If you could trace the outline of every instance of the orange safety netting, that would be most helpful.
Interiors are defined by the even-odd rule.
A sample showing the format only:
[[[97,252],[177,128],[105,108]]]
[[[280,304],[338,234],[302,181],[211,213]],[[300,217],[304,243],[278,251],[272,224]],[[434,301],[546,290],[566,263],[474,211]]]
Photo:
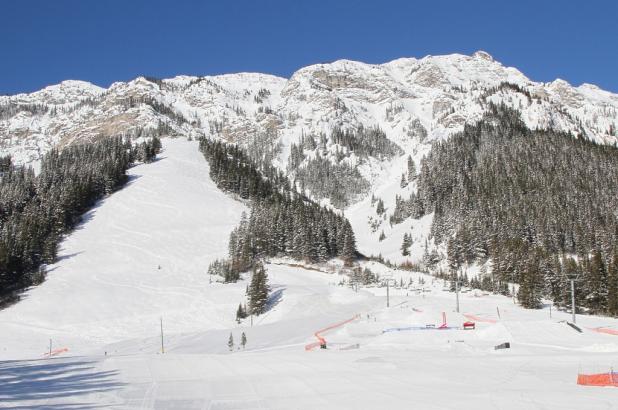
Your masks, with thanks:
[[[361,316],[357,314],[353,317],[349,319],[329,326],[323,329],[317,331],[313,334],[318,340],[318,342],[314,342],[306,345],[304,350],[308,351],[320,346],[326,345],[326,340],[321,334],[336,328],[340,327],[357,319]]]
[[[463,316],[470,320],[476,321],[479,322],[493,323],[497,323],[497,320],[484,318],[479,317],[475,315],[469,314],[463,314]]]
[[[618,336],[618,330],[609,328],[599,327],[597,328],[588,328],[588,329],[596,332],[601,333],[607,334],[614,335]]]
[[[67,348],[60,348],[58,349],[52,350],[51,352],[47,352],[43,354],[43,356],[48,357],[50,357],[58,355],[62,353],[68,352],[69,349]]]
[[[592,374],[588,375],[584,374],[578,374],[577,384],[581,385],[592,386],[609,386],[618,387],[618,373],[614,372],[607,372],[609,373]]]

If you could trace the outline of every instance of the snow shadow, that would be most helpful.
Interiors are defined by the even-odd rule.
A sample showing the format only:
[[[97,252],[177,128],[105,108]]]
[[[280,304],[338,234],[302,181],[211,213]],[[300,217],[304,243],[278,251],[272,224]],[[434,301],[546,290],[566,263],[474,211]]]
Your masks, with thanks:
[[[108,406],[97,405],[85,403],[79,403],[69,404],[65,403],[59,404],[47,404],[43,405],[38,404],[11,406],[10,409],[13,410],[38,410],[47,409],[56,410],[87,409],[100,409]],[[0,400],[0,405],[2,402]]]
[[[266,305],[266,311],[270,310],[279,304],[282,299],[283,293],[285,289],[285,287],[279,287],[281,288],[272,289],[274,290],[269,296]]]
[[[131,185],[137,181],[138,179],[142,177],[142,175],[138,174],[129,174],[131,175],[127,175],[127,180],[125,184],[121,186],[118,190],[120,190],[125,188]]]
[[[45,403],[45,408],[69,409],[74,408],[98,408],[95,403],[78,403],[73,399],[68,403],[61,403],[63,398],[106,392],[120,388],[125,384],[115,381],[118,371],[101,371],[96,368],[97,362],[92,360],[43,359],[41,360],[22,360],[0,361],[0,407],[7,402],[13,402],[11,408],[20,409],[41,408],[41,404],[32,403],[41,400],[50,400],[51,404]]]
[[[162,156],[158,155],[150,162],[153,163],[158,162],[164,160],[168,158],[166,156]]]
[[[82,251],[78,251],[80,252],[76,252],[68,254],[58,256],[55,262],[57,262],[65,260],[70,259],[84,252]],[[57,267],[53,267],[55,268],[46,271],[46,272],[50,272]]]

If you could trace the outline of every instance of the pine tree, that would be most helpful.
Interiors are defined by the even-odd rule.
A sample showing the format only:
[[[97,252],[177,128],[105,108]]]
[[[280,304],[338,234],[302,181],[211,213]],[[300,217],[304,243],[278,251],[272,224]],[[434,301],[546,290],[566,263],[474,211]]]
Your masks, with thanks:
[[[236,320],[239,324],[240,323],[242,319],[246,318],[247,315],[245,310],[242,305],[243,304],[239,304],[236,314]]]
[[[156,136],[153,136],[152,141],[152,146],[155,154],[156,154],[160,153],[162,146],[160,139]]]
[[[382,215],[385,211],[384,204],[383,200],[380,198],[378,198],[376,210],[376,212],[378,215]]]
[[[242,332],[241,339],[241,345],[244,351],[247,341],[247,340],[246,336],[244,332]]]
[[[543,276],[539,270],[539,256],[537,251],[532,251],[526,263],[524,273],[523,271],[519,290],[517,294],[518,301],[523,307],[535,309],[540,308],[542,304]]]
[[[227,345],[230,351],[233,351],[234,345],[234,339],[232,333],[230,333],[228,340]]]
[[[408,233],[404,233],[403,239],[401,247],[402,255],[405,256],[409,256],[410,254],[409,247],[410,249],[411,243],[411,237]]]
[[[417,177],[415,164],[411,156],[408,156],[407,164],[408,166],[408,181],[414,181]]]
[[[455,272],[459,270],[463,263],[463,259],[461,249],[458,241],[454,238],[450,238],[447,244],[447,254],[449,269],[451,272]]]
[[[618,316],[618,248],[615,248],[611,262],[609,267],[607,281],[608,282],[607,311],[608,314],[614,316]]]
[[[341,247],[342,251],[340,255],[344,261],[346,265],[351,265],[352,261],[355,260],[356,256],[355,238],[351,226],[347,220],[345,222],[343,243]]]
[[[405,174],[402,174],[400,182],[400,187],[403,188],[407,187],[408,183],[407,179],[406,178]]]
[[[596,312],[607,311],[607,294],[608,296],[607,272],[600,250],[595,250],[592,254],[585,276],[586,281],[584,286],[587,290],[586,301],[587,306]]]
[[[249,309],[251,314],[258,315],[262,314],[267,307],[268,297],[270,289],[267,276],[265,269],[261,263],[256,263],[253,269],[252,277],[249,289]]]

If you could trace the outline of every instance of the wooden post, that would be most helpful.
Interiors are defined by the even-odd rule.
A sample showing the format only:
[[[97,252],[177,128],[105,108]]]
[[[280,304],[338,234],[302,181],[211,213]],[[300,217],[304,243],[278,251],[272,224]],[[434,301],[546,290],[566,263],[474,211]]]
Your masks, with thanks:
[[[160,319],[161,341],[161,351],[163,355],[165,353],[164,346],[163,326],[162,321],[162,316]]]
[[[576,321],[576,316],[575,297],[575,288],[574,279],[572,279],[570,280],[571,284],[571,288],[572,316],[572,321],[575,325]]]
[[[388,278],[387,281],[387,308],[390,307],[390,299],[389,284],[390,280]]]

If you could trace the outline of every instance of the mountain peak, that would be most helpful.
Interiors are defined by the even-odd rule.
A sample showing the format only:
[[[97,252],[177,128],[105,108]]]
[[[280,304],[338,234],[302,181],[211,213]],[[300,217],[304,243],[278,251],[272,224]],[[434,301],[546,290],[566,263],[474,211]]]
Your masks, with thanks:
[[[411,152],[461,130],[466,122],[472,122],[480,117],[488,102],[503,103],[520,111],[530,128],[547,128],[551,126],[561,131],[575,133],[584,130],[588,137],[605,143],[608,129],[617,123],[618,95],[587,85],[576,88],[561,80],[548,83],[535,83],[514,67],[505,67],[486,52],[479,50],[472,54],[452,54],[398,59],[380,64],[371,64],[344,59],[300,68],[288,79],[260,73],[239,73],[200,77],[182,76],[162,80],[161,87],[143,77],[126,82],[118,82],[105,89],[90,83],[70,80],[34,93],[0,98],[0,104],[12,106],[0,120],[0,147],[12,155],[17,163],[33,162],[54,145],[102,135],[129,134],[139,129],[160,130],[168,135],[209,136],[235,142],[251,141],[257,136],[269,135],[282,141],[281,165],[286,167],[288,148],[304,135],[329,134],[334,127],[378,127],[397,144]],[[367,180],[374,178],[368,165]],[[168,124],[170,128],[161,128],[159,124]],[[67,105],[59,110],[54,105]]]
[[[472,54],[472,56],[473,58],[480,59],[493,62],[494,60],[494,58],[488,53],[482,50],[479,50]]]

